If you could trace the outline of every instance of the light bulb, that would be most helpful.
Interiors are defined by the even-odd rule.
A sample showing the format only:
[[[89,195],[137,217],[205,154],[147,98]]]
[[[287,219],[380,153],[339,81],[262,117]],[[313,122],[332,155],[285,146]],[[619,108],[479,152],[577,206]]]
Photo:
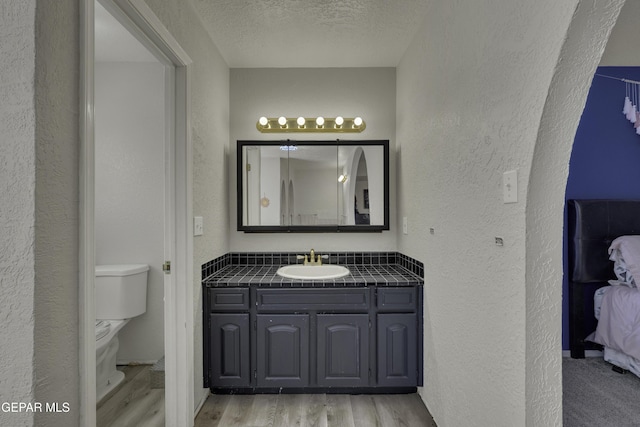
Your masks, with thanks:
[[[343,174],[341,174],[338,179],[339,182],[342,183],[346,182],[347,178],[347,175]]]
[[[306,121],[307,120],[303,117],[301,116],[297,118],[297,122],[298,126],[303,127],[305,125]]]
[[[361,117],[356,117],[353,122],[354,124],[354,126],[358,127],[362,125],[363,121]]]
[[[287,124],[287,119],[283,116],[282,116],[278,118],[278,124],[283,127]]]
[[[262,126],[267,126],[268,122],[268,119],[265,117],[263,116],[259,118],[259,124]]]
[[[344,121],[343,117],[339,116],[335,118],[335,123],[338,127],[343,125]]]
[[[321,127],[322,126],[323,126],[325,121],[323,117],[322,116],[318,116],[316,120],[316,124]]]

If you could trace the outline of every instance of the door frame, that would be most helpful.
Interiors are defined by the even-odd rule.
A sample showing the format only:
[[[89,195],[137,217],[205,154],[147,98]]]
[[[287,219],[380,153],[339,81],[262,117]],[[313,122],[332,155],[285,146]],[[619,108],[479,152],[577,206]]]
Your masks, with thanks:
[[[190,126],[191,109],[190,105],[191,59],[143,0],[100,0],[101,4],[116,16],[126,28],[167,66],[173,69],[166,78],[166,92],[173,95],[166,128],[170,133],[164,154],[170,159],[165,170],[165,184],[172,199],[174,208],[165,213],[172,238],[165,242],[165,255],[171,263],[171,277],[165,280],[165,309],[164,313],[165,355],[165,426],[194,426],[194,404],[193,273],[192,196],[192,144]],[[80,390],[80,425],[96,425],[95,302],[94,297],[95,246],[94,221],[95,206],[94,65],[95,50],[94,29],[94,5],[96,0],[82,0],[80,18],[80,110],[80,183],[79,300],[80,326],[79,330]]]

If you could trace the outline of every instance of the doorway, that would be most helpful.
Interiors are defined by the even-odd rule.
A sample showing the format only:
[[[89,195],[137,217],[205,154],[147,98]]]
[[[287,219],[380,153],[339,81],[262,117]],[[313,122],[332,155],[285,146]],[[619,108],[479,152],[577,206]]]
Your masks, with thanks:
[[[94,225],[96,266],[111,265],[148,265],[144,312],[128,320],[115,336],[111,330],[121,323],[114,319],[101,319],[99,328],[96,320],[96,329],[106,335],[97,342],[97,427],[106,426],[125,418],[137,423],[151,416],[163,425],[164,415],[164,282],[172,277],[163,273],[162,266],[165,259],[164,243],[174,241],[173,231],[168,222],[173,207],[164,204],[171,199],[170,188],[165,188],[165,175],[172,174],[164,164],[172,164],[170,157],[172,141],[166,131],[172,127],[168,112],[172,94],[165,85],[165,74],[173,73],[171,67],[164,65],[115,18],[98,1],[95,5],[95,56],[94,60],[95,126],[95,208]],[[124,379],[117,381],[107,375],[111,372],[115,376],[118,371],[124,373]],[[114,351],[118,368],[112,365]]]
[[[192,301],[193,261],[192,239],[191,142],[188,127],[190,113],[189,72],[190,59],[143,0],[82,0],[81,109],[84,113],[81,123],[81,186],[80,263],[81,363],[81,425],[96,425],[96,359],[94,281],[96,262],[115,262],[104,251],[104,222],[117,215],[107,211],[115,205],[141,204],[120,209],[125,212],[143,211],[142,202],[131,195],[128,202],[115,199],[105,202],[99,200],[98,192],[124,193],[128,191],[126,182],[134,181],[131,186],[138,197],[151,192],[160,192],[153,201],[154,210],[137,216],[138,225],[131,228],[139,231],[144,218],[160,217],[159,228],[124,243],[131,252],[127,255],[150,252],[144,248],[135,246],[156,238],[154,255],[149,259],[150,271],[148,286],[147,325],[150,335],[156,335],[146,350],[137,345],[139,334],[145,335],[142,315],[139,320],[127,338],[130,361],[151,362],[164,356],[165,390],[164,426],[192,425],[194,413],[193,396],[193,306],[186,303]],[[137,131],[130,127],[123,137],[108,129],[100,129],[105,110],[97,97],[109,92],[102,86],[105,75],[110,78],[122,71],[122,63],[104,72],[103,65],[95,61],[98,46],[96,13],[102,7],[143,47],[134,56],[151,58],[145,65],[123,67],[155,69],[155,88],[150,92],[160,92],[161,106],[155,105],[156,112],[152,127],[157,133],[147,145],[142,142],[149,130]],[[114,188],[101,181],[103,157],[105,152],[99,139],[109,140],[107,167],[120,161],[121,166],[136,156],[142,160],[132,161],[128,168],[133,177],[122,181]],[[149,108],[139,106],[130,112],[140,122],[148,119]],[[130,50],[135,43],[118,43],[115,50],[118,55]],[[121,232],[123,222],[116,222],[111,229]],[[143,181],[153,181],[154,188],[141,186]],[[145,158],[155,171],[146,170]],[[120,143],[120,153],[112,149]],[[134,352],[149,350],[146,354]],[[130,141],[113,141],[126,138]],[[131,90],[141,85],[131,85]]]

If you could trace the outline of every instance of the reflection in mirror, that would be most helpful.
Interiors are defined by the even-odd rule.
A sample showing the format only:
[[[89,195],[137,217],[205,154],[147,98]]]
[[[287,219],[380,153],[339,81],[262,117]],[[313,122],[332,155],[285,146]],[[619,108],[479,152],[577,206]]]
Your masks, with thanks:
[[[278,142],[238,141],[238,229],[245,231],[375,231],[388,230],[388,141],[340,141]]]
[[[287,158],[281,158],[281,150],[276,146],[248,146],[243,149],[245,179],[244,183],[245,189],[243,203],[245,207],[245,224],[258,225],[280,225],[284,223],[281,213],[281,209],[286,207],[286,199],[284,204],[281,196],[273,189],[280,189],[280,180],[284,173],[286,179]]]
[[[339,168],[340,176],[345,177],[341,181],[343,206],[342,213],[343,223],[347,225],[382,225],[385,221],[385,175],[384,168],[380,167],[384,162],[384,146],[339,146]],[[369,163],[378,167],[368,167]]]
[[[337,146],[318,146],[300,145],[297,150],[289,152],[288,170],[290,183],[293,183],[293,198],[289,205],[292,209],[292,215],[289,219],[291,225],[311,226],[326,225],[338,225],[337,192],[338,188],[335,178],[337,167]]]

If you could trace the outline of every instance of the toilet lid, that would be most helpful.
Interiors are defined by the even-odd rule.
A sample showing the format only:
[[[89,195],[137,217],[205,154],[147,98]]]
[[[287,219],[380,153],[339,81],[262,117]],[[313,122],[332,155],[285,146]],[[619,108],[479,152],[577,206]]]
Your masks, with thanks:
[[[96,341],[108,334],[110,330],[111,326],[110,322],[105,320],[97,320],[95,324],[95,327]]]

